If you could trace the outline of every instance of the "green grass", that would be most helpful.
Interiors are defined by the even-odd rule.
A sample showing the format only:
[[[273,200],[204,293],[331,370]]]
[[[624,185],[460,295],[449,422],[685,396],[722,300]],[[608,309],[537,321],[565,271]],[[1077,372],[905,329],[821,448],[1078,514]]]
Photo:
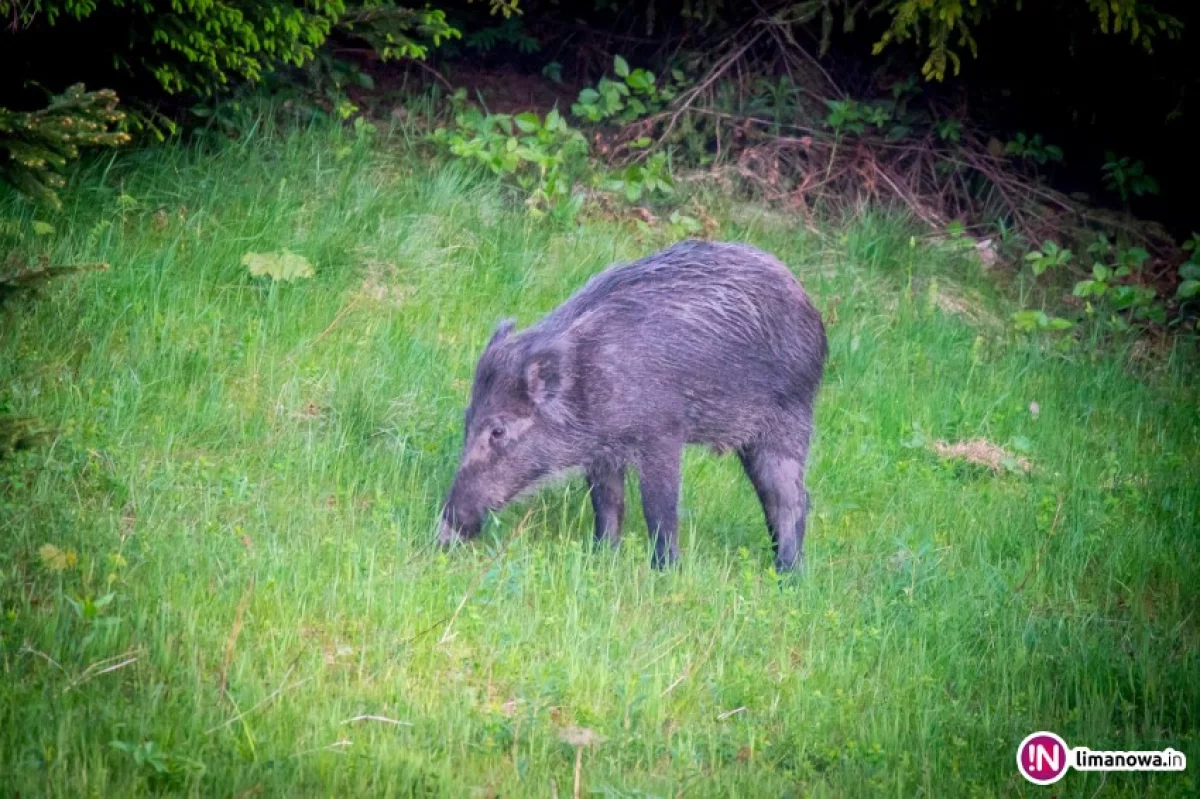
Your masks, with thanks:
[[[571,795],[575,752],[558,738],[563,726],[587,726],[607,739],[583,754],[583,793],[626,796],[1050,795],[1017,776],[1014,747],[1029,731],[1053,729],[1073,745],[1117,749],[1179,748],[1192,760],[1187,774],[1068,774],[1055,790],[1077,796],[1194,794],[1200,752],[1198,381],[1184,344],[1153,360],[1124,345],[1058,347],[995,323],[1012,312],[970,261],[917,240],[903,224],[873,215],[820,235],[751,207],[719,208],[721,238],[755,242],[793,266],[829,320],[831,359],[818,410],[806,572],[796,580],[775,577],[760,508],[735,459],[689,451],[684,470],[680,569],[654,574],[636,502],[619,552],[592,552],[588,497],[576,480],[503,512],[477,546],[447,554],[430,548],[438,506],[453,474],[473,360],[499,317],[533,323],[601,267],[663,247],[667,236],[639,241],[630,226],[595,220],[572,230],[532,221],[490,180],[410,153],[399,139],[373,146],[339,133],[266,131],[212,154],[167,147],[94,165],[77,179],[51,236],[29,234],[33,214],[11,196],[0,200],[0,214],[28,232],[20,246],[60,264],[107,262],[112,268],[60,280],[38,301],[9,303],[0,319],[0,407],[53,428],[47,443],[0,460],[0,776],[8,793],[113,796],[145,791],[207,795]],[[1034,472],[1001,474],[935,457],[927,442],[979,438],[1026,449]],[[247,276],[241,255],[287,248],[313,260],[314,280],[268,286]],[[46,543],[78,558],[58,569]]]

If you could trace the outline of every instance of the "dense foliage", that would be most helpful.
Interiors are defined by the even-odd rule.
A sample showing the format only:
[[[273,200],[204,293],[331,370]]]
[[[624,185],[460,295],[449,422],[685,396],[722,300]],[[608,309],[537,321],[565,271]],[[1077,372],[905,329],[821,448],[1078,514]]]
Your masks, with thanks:
[[[80,76],[120,91],[138,124],[200,120],[216,136],[237,136],[248,106],[225,102],[231,90],[267,79],[289,102],[308,91],[294,82],[298,66],[321,87],[317,113],[347,120],[364,110],[346,89],[373,89],[373,77],[342,58],[423,59],[455,40],[424,73],[445,86],[459,63],[489,70],[504,62],[572,89],[555,103],[494,113],[462,91],[429,116],[433,143],[512,180],[531,211],[574,219],[587,201],[608,193],[629,204],[671,201],[680,167],[731,176],[803,215],[879,201],[900,203],[933,227],[997,228],[1011,258],[1046,252],[1045,242],[1081,254],[1066,267],[1089,311],[1102,300],[1128,318],[1162,319],[1160,298],[1176,297],[1186,257],[1166,235],[1115,236],[1117,252],[1146,249],[1150,260],[1123,265],[1101,256],[1084,256],[1096,235],[1114,233],[1088,212],[1098,204],[1123,213],[1162,214],[1185,181],[1163,149],[1177,156],[1192,119],[1187,104],[1198,77],[1177,46],[1155,49],[1179,36],[1192,11],[1178,0],[1052,0],[1027,8],[1016,0],[808,0],[743,6],[718,0],[678,0],[652,4],[599,3],[569,10],[546,0],[451,0],[420,8],[383,0],[177,0],[166,6],[147,0],[0,0],[0,15],[9,20],[0,51],[0,73],[25,77],[23,85],[0,86],[0,177],[54,206],[60,170],[84,147],[127,141],[112,91],[90,93],[76,83]],[[1143,155],[1136,142],[1165,114],[1164,148]],[[1106,88],[1125,73],[1146,78],[1138,93]],[[702,223],[677,208],[666,210],[674,224],[690,230]],[[1186,238],[1195,223],[1174,217],[1174,239]],[[1048,86],[1019,123],[1010,114]],[[62,48],[79,56],[64,62]],[[368,117],[353,122],[369,131]]]
[[[113,146],[128,142],[129,134],[112,128],[125,117],[117,108],[117,95],[109,90],[87,92],[80,83],[52,99],[46,108],[32,112],[16,112],[0,107],[0,178],[10,182],[29,195],[55,205],[59,204],[55,189],[62,186],[64,178],[56,171],[78,156],[80,147],[95,146]]]
[[[89,94],[81,88],[54,100],[43,111],[34,110],[47,102],[42,82],[72,84],[84,78],[116,84],[146,104],[159,95],[208,96],[243,81],[255,82],[281,67],[307,64],[334,32],[363,42],[382,58],[424,58],[430,47],[461,34],[447,23],[443,10],[400,6],[388,0],[264,0],[248,3],[225,0],[180,0],[167,4],[143,0],[0,0],[0,17],[8,21],[7,29],[0,33],[0,73],[21,76],[24,80],[0,87],[0,175],[41,199],[54,203],[55,172],[84,145],[116,144],[128,138],[125,134],[64,136],[55,120],[68,112],[91,123],[90,103],[108,124],[120,120],[112,115],[113,93]],[[33,112],[33,116],[20,116],[4,107],[7,101],[11,107]],[[63,48],[71,49],[74,59],[66,65],[61,57]]]
[[[886,0],[875,8],[884,11],[889,18],[886,30],[874,47],[876,54],[889,44],[913,41],[927,52],[921,71],[926,77],[944,79],[949,66],[956,75],[961,69],[961,51],[965,50],[975,57],[979,49],[973,32],[996,13],[1023,9],[1021,0],[933,0]],[[1177,17],[1156,8],[1154,3],[1140,0],[1053,0],[1062,19],[1064,32],[1069,32],[1072,27],[1087,29],[1093,26],[1102,34],[1128,34],[1131,42],[1149,52],[1159,36],[1174,37],[1180,33],[1182,26]],[[864,4],[850,0],[814,0],[826,10],[835,3],[841,6],[847,23],[851,25]],[[1084,15],[1079,13],[1081,7],[1087,7]]]

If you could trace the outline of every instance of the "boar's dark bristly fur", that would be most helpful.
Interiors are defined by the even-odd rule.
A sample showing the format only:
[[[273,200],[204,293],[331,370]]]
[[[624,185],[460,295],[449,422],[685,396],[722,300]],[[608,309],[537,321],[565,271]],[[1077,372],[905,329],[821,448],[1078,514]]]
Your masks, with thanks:
[[[479,359],[465,425],[464,446],[458,471],[444,508],[439,540],[446,544],[477,533],[488,510],[497,510],[545,478],[575,467],[583,470],[591,490],[597,539],[617,543],[624,511],[624,472],[631,465],[639,476],[644,511],[654,545],[654,565],[662,567],[676,559],[681,453],[686,444],[705,444],[719,452],[736,450],[763,506],[781,571],[800,563],[808,503],[804,475],[812,428],[814,398],[822,378],[827,349],[823,322],[793,274],[774,257],[746,245],[687,241],[644,259],[597,274],[572,297],[536,325],[516,333],[511,322],[501,323]]]

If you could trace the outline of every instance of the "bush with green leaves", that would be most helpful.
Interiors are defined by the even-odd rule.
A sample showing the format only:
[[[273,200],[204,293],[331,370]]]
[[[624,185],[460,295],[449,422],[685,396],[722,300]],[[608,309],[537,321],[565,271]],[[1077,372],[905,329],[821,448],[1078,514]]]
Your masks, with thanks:
[[[382,58],[425,58],[430,47],[462,34],[447,23],[443,10],[426,7],[409,8],[388,0],[260,0],[250,3],[227,0],[180,0],[167,4],[144,0],[0,0],[0,18],[6,20],[7,30],[0,33],[0,46],[18,46],[24,32],[72,27],[81,31],[97,17],[112,25],[115,19],[128,35],[113,39],[105,56],[117,76],[124,75],[135,84],[149,79],[164,93],[209,97],[239,82],[257,82],[282,66],[301,66],[311,62],[332,33],[362,41]],[[85,145],[123,143],[129,136],[109,128],[120,121],[113,92],[89,93],[73,88],[51,100],[45,109],[20,113],[0,107],[0,159],[0,176],[41,200],[56,203],[57,171]],[[500,0],[491,0],[493,10],[512,6]],[[87,71],[90,65],[81,61],[76,69]]]
[[[0,14],[20,28],[61,26],[71,22],[80,23],[102,13],[120,16],[130,32],[128,38],[111,42],[113,63],[130,72],[149,73],[167,93],[209,94],[237,79],[257,80],[279,64],[301,65],[310,59],[346,10],[345,0],[310,0],[306,3],[275,0],[247,3],[219,0],[164,3],[141,0],[0,0]]]
[[[529,54],[537,52],[541,49],[541,42],[530,33],[518,16],[510,15],[498,24],[484,27],[469,33],[463,41],[465,48],[481,55],[486,55],[503,46],[507,46],[522,54]],[[454,55],[452,50],[448,55]]]
[[[1067,265],[1072,260],[1073,254],[1070,249],[1063,248],[1054,241],[1048,240],[1042,243],[1041,249],[1031,251],[1024,256],[1024,260],[1030,267],[1035,277],[1039,277],[1047,271]]]
[[[19,113],[0,107],[0,178],[11,183],[26,194],[51,206],[58,207],[60,203],[56,190],[65,183],[61,171],[69,161],[79,157],[80,148],[118,146],[129,141],[129,135],[118,128],[125,115],[117,109],[118,99],[114,92],[106,90],[87,92],[82,84],[77,84],[51,99],[47,107],[37,111]]]
[[[1158,182],[1155,178],[1146,173],[1143,161],[1119,156],[1108,151],[1102,170],[1107,188],[1118,195],[1123,203],[1128,203],[1132,198],[1157,194],[1159,190]]]
[[[430,136],[431,140],[455,156],[482,164],[495,174],[511,178],[527,195],[526,204],[535,216],[550,214],[574,217],[582,205],[583,194],[575,190],[577,181],[586,167],[588,145],[582,134],[570,126],[555,108],[542,117],[532,111],[518,114],[488,114],[473,106],[465,106],[465,90],[460,89],[453,98],[458,108],[453,127],[439,127]]]
[[[1042,167],[1048,163],[1061,163],[1063,159],[1063,152],[1061,148],[1055,145],[1050,145],[1045,143],[1041,134],[1028,136],[1023,132],[1018,132],[1013,139],[1006,143],[1004,147],[1005,153],[1030,162]]]
[[[579,94],[577,102],[572,105],[571,111],[575,117],[593,123],[610,121],[619,124],[627,124],[662,109],[677,96],[686,81],[684,73],[677,69],[672,70],[670,77],[661,81],[653,72],[642,68],[631,69],[626,59],[617,54],[614,58],[613,69],[617,79],[602,77],[595,87],[585,87]]]
[[[824,101],[830,111],[824,122],[839,136],[845,133],[861,135],[866,133],[870,127],[882,130],[892,119],[892,111],[882,104],[861,102],[853,99],[836,100],[831,99]]]
[[[228,0],[191,0],[166,4],[143,0],[0,0],[0,16],[10,21],[14,31],[38,26],[53,27],[71,22],[82,23],[99,14],[118,15],[130,34],[125,40],[112,41],[112,62],[132,74],[149,73],[166,93],[187,93],[207,96],[240,80],[256,81],[282,65],[300,66],[310,61],[335,28],[362,40],[382,57],[424,58],[432,45],[461,34],[446,22],[444,11],[430,8],[409,8],[387,0],[364,0],[348,3],[344,0],[261,0],[251,3]]]
[[[1074,296],[1085,299],[1089,315],[1095,313],[1094,303],[1099,303],[1110,312],[1109,321],[1121,325],[1127,320],[1133,322],[1151,322],[1162,324],[1166,322],[1166,309],[1154,287],[1141,279],[1144,267],[1151,255],[1142,247],[1115,247],[1106,236],[1101,236],[1087,249],[1093,258],[1091,276],[1076,283],[1072,292]]]
[[[929,134],[941,142],[959,142],[963,133],[962,121],[935,117],[928,108],[918,106],[914,101],[922,92],[911,75],[907,80],[895,82],[891,88],[891,97],[872,101],[857,100],[852,98],[824,100],[828,112],[822,121],[838,139],[847,136],[881,135],[893,142]]]
[[[1027,333],[1042,332],[1062,332],[1074,328],[1074,323],[1068,319],[1051,315],[1041,310],[1033,309],[1027,309],[1012,313],[1012,320],[1014,328],[1021,332]]]
[[[920,70],[927,79],[943,80],[949,68],[955,76],[960,72],[964,48],[973,57],[979,53],[973,31],[1001,11],[1021,11],[1022,0],[884,0],[868,4],[861,0],[805,0],[790,6],[797,19],[822,17],[822,47],[826,49],[833,27],[835,14],[841,14],[846,31],[852,30],[859,14],[880,14],[886,17],[886,29],[873,47],[876,55],[892,44],[912,41],[921,46],[927,54]],[[1173,38],[1181,34],[1182,24],[1179,19],[1146,0],[1049,0],[1067,21],[1077,16],[1086,21],[1089,15],[1102,35],[1127,35],[1133,44],[1150,53],[1159,37]],[[1083,7],[1087,13],[1082,15],[1075,13]]]
[[[644,198],[669,197],[674,194],[675,186],[670,170],[667,152],[659,151],[651,155],[643,161],[634,161],[618,171],[602,176],[598,179],[600,187],[605,190],[620,193],[629,203],[636,203]],[[648,138],[633,143],[637,145],[644,146],[649,144]]]

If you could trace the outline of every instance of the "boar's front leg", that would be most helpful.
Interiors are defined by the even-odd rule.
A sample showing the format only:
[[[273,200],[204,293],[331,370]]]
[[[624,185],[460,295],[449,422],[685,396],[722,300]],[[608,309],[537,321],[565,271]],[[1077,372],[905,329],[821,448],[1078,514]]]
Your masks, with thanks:
[[[651,445],[638,459],[637,464],[644,514],[654,549],[652,564],[655,568],[662,569],[674,563],[678,559],[677,519],[680,484],[680,465],[682,453],[682,443],[661,441]]]
[[[615,546],[619,542],[624,513],[624,465],[617,466],[607,463],[598,463],[588,467],[586,476],[590,491],[595,520],[595,539],[597,543],[607,542]]]

